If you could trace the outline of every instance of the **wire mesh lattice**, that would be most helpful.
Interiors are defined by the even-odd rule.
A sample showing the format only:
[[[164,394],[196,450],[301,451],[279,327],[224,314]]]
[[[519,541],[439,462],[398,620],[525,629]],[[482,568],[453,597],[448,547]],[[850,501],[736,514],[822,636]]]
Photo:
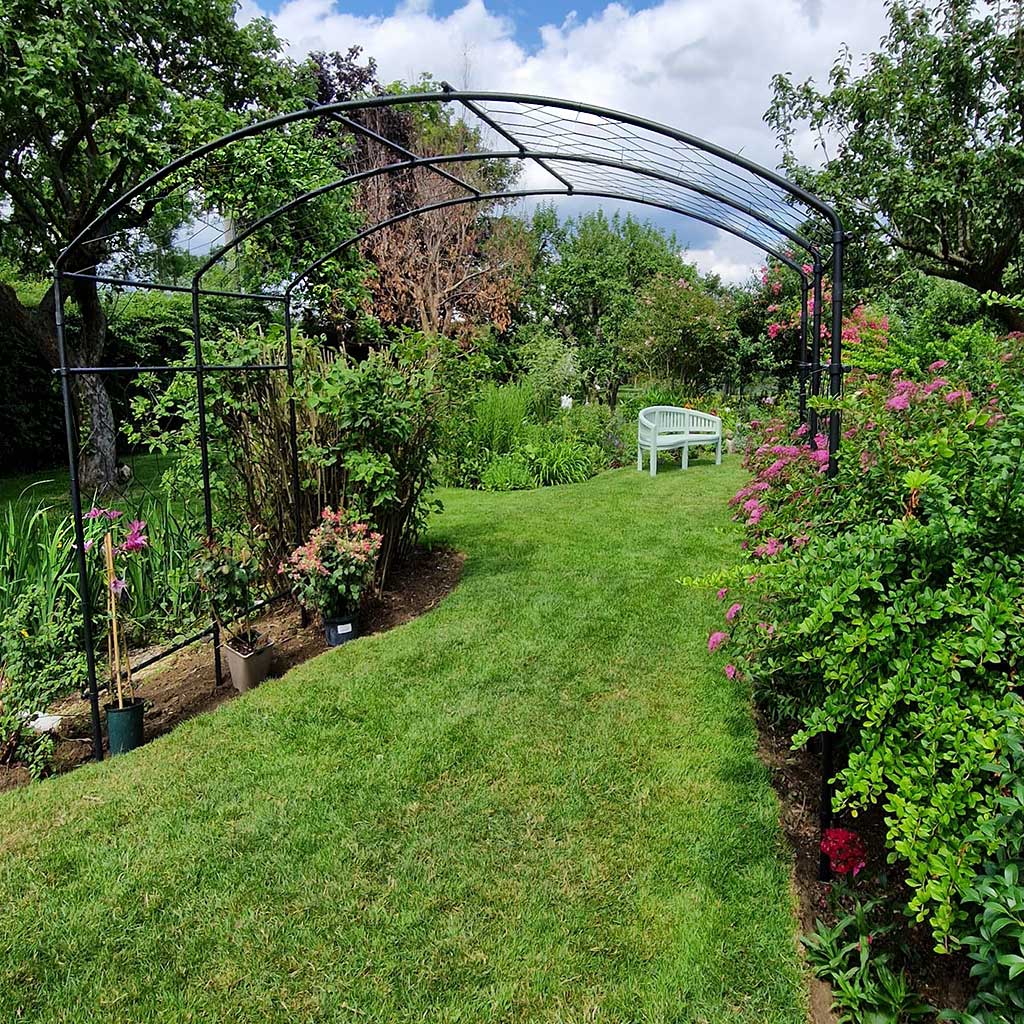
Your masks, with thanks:
[[[827,209],[770,171],[675,130],[623,114],[562,100],[449,91],[442,93],[382,97],[297,111],[223,138],[178,161],[107,211],[70,247],[62,269],[125,281],[188,286],[197,270],[204,277],[217,265],[206,286],[279,294],[327,254],[344,251],[349,240],[397,214],[418,210],[426,193],[437,201],[465,199],[496,204],[495,194],[582,194],[652,205],[694,218],[744,239],[771,253],[795,253],[799,263],[811,249],[827,248],[833,235]],[[423,103],[444,105],[467,126],[461,138],[470,148],[460,153],[414,152],[386,134],[389,119],[382,114]],[[295,159],[295,153],[313,153],[303,162],[308,172],[291,182],[291,193],[267,187],[230,212],[220,185],[241,168],[274,167]],[[355,182],[398,191],[384,218],[360,208]],[[527,180],[510,173],[495,190],[487,187],[481,164],[497,166],[513,161],[533,164]],[[160,223],[176,225],[161,232]]]

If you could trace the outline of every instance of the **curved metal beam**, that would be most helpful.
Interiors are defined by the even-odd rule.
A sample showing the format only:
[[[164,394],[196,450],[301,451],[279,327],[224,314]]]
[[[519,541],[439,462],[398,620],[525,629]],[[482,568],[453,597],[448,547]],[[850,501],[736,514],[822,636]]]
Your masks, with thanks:
[[[836,232],[842,232],[841,221],[832,207],[779,174],[748,159],[700,138],[648,119],[591,104],[534,95],[480,91],[448,91],[429,93],[391,94],[316,106],[283,114],[244,127],[198,147],[165,165],[121,196],[89,222],[65,247],[55,261],[55,269],[59,271],[70,253],[78,246],[90,240],[94,232],[134,199],[189,164],[232,143],[296,122],[338,113],[410,104],[468,101],[517,103],[583,113],[630,125],[679,142],[720,159],[774,185],[826,219]]]
[[[386,173],[423,167],[432,167],[440,163],[455,163],[494,159],[531,159],[546,167],[542,162],[552,159],[623,170],[677,186],[742,212],[789,239],[812,255],[819,251],[816,245],[798,233],[772,220],[754,209],[739,205],[711,189],[691,183],[685,179],[629,162],[581,154],[565,154],[517,149],[513,151],[469,152],[454,154],[439,154],[409,159],[351,174],[297,196],[261,217],[212,253],[196,273],[194,280],[199,281],[225,255],[261,228],[294,209],[325,194]],[[579,194],[577,188],[567,183],[565,195]],[[764,249],[764,243],[748,238],[757,247]],[[616,194],[619,199],[630,200],[630,196]],[[473,198],[481,199],[478,191]]]
[[[285,288],[284,297],[288,303],[295,287],[309,275],[353,245],[373,234],[388,227],[424,213],[482,201],[497,201],[542,196],[579,196],[621,200],[673,212],[721,229],[751,244],[792,269],[805,279],[804,270],[793,259],[778,251],[769,248],[763,242],[727,225],[667,203],[634,197],[625,197],[615,193],[596,190],[533,189],[493,193],[483,193],[478,197],[462,196],[421,206],[382,220],[360,231],[308,265],[294,277]]]

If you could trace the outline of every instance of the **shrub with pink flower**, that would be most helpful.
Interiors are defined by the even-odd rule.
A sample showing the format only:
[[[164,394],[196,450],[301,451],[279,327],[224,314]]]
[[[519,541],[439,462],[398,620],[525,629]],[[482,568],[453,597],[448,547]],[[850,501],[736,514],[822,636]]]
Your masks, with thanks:
[[[933,358],[925,371],[916,363],[847,373],[841,405],[842,437],[835,478],[828,477],[825,443],[780,414],[750,433],[746,461],[752,479],[731,501],[749,556],[763,567],[749,578],[741,613],[729,620],[730,666],[749,681],[761,711],[777,723],[797,723],[792,745],[799,749],[825,734],[839,734],[844,755],[835,772],[834,810],[854,812],[878,808],[884,812],[886,855],[907,882],[907,912],[930,925],[936,942],[950,948],[959,941],[959,899],[994,848],[984,829],[1008,797],[1005,785],[993,771],[993,752],[1024,746],[1024,704],[1019,695],[1024,637],[1024,382],[1019,340],[1006,338],[1009,360],[982,350],[974,360]],[[846,829],[831,830],[822,846],[837,874],[853,876],[863,869],[866,856],[861,839]]]
[[[279,573],[289,580],[294,594],[303,606],[318,611],[326,618],[341,616],[355,611],[366,588],[373,579],[382,538],[364,522],[352,521],[344,511],[324,508],[318,524],[310,533],[308,542],[295,549],[279,567]]]

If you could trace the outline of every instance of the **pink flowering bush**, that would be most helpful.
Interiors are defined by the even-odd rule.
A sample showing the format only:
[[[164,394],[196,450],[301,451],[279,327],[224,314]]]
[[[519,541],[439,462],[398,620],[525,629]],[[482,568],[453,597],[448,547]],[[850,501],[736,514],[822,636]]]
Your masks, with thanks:
[[[356,610],[364,590],[372,581],[382,538],[364,522],[351,522],[344,511],[325,508],[322,512],[320,522],[310,533],[308,542],[295,549],[279,567],[279,573],[288,580],[296,597],[305,607],[318,611],[326,618],[348,614]]]
[[[982,863],[1012,838],[982,828],[1008,798],[994,764],[1024,733],[1024,705],[1017,690],[1024,661],[1024,390],[1020,340],[1010,337],[999,356],[960,369],[936,359],[920,374],[859,372],[850,373],[842,406],[843,440],[835,478],[829,479],[825,442],[777,417],[760,424],[746,457],[751,480],[733,499],[734,517],[745,527],[747,553],[757,567],[719,646],[735,672],[749,679],[761,708],[780,722],[794,723],[796,747],[826,732],[837,734],[841,751],[835,778],[835,808],[853,813],[880,804],[884,812],[889,860],[901,867],[909,887],[909,912],[929,922],[941,949],[957,946],[965,926],[963,899]]]

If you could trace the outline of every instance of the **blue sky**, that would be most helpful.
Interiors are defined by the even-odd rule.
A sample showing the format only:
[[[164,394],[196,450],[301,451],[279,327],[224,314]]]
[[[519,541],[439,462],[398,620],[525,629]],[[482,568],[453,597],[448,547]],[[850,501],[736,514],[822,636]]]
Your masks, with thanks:
[[[356,43],[377,59],[383,79],[412,79],[427,71],[458,86],[568,97],[635,113],[690,131],[774,168],[779,160],[775,140],[761,118],[771,99],[770,79],[778,71],[824,81],[842,43],[858,55],[876,48],[886,29],[883,0],[663,0],[643,6],[594,2],[555,7],[532,0],[406,0],[398,4],[352,0],[241,0],[239,19],[268,13],[296,58],[312,49],[343,50]],[[728,280],[742,280],[761,259],[759,252],[733,237],[666,215],[658,218],[643,210],[640,215],[672,227],[701,268],[717,272]],[[799,133],[796,143],[804,159],[817,159],[811,135]],[[567,212],[581,205],[565,203]]]

